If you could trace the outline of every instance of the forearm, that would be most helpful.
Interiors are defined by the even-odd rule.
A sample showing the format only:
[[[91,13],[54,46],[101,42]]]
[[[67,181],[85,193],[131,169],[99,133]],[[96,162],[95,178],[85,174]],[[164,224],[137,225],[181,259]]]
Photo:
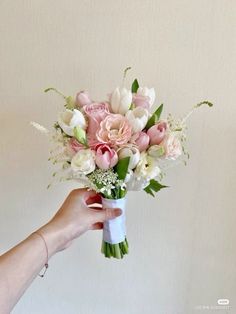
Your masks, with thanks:
[[[28,287],[44,266],[47,261],[47,249],[43,240],[38,234],[33,233],[26,239],[0,257],[0,314],[9,313]],[[50,226],[47,225],[39,230],[40,234],[45,238],[48,249],[48,259],[57,251],[56,235],[51,231]]]

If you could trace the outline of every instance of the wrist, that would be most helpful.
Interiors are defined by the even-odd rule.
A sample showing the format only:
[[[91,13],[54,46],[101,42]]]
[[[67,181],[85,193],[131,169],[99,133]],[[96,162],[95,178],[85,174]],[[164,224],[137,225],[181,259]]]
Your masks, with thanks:
[[[64,235],[64,234],[60,228],[56,228],[56,226],[52,223],[54,222],[50,222],[48,223],[37,230],[44,238],[48,249],[48,259],[59,251],[63,249],[66,244],[67,241]]]

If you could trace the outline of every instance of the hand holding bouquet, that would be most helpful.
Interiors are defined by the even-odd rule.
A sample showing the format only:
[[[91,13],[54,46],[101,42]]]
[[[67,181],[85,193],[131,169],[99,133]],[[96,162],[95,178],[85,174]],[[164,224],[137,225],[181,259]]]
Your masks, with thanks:
[[[128,244],[125,225],[125,198],[127,191],[132,190],[138,191],[143,190],[152,196],[166,186],[160,183],[170,165],[178,160],[183,163],[188,155],[185,148],[186,134],[186,120],[195,108],[203,104],[213,105],[206,101],[196,105],[190,113],[182,119],[176,120],[170,115],[166,118],[161,117],[163,108],[162,104],[152,113],[156,97],[154,88],[140,87],[136,78],[130,89],[117,87],[110,95],[108,100],[100,102],[93,101],[86,91],[79,92],[75,98],[65,96],[53,88],[47,88],[46,92],[52,90],[60,94],[65,99],[65,109],[59,113],[57,121],[54,126],[55,130],[53,137],[56,147],[51,153],[50,160],[55,164],[61,164],[60,170],[62,174],[62,180],[77,180],[85,187],[95,191],[101,195],[103,206],[111,208],[121,208],[123,212],[121,216],[104,223],[103,232],[102,253],[107,257],[123,258],[128,252]],[[42,131],[47,132],[45,128],[36,123],[32,124]],[[58,172],[53,174],[58,177]]]

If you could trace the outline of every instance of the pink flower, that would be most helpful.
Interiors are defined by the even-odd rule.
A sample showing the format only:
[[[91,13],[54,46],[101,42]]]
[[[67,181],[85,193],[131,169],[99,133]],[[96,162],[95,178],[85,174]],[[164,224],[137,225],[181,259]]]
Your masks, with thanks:
[[[167,127],[167,123],[163,121],[161,121],[154,125],[148,129],[147,134],[149,135],[150,139],[150,145],[159,145],[163,140],[166,134]]]
[[[89,96],[88,92],[84,91],[80,91],[82,92],[77,93],[76,98],[76,104],[77,104],[83,107],[84,106],[92,103],[92,102]]]
[[[150,103],[150,98],[147,96],[145,96],[137,94],[133,94],[132,103],[134,103],[136,107],[142,107],[149,110],[151,106]]]
[[[68,156],[73,157],[79,150],[84,148],[84,146],[78,142],[75,138],[71,138],[66,146],[66,151],[67,155],[70,155]]]
[[[182,154],[182,148],[181,143],[179,139],[176,135],[175,133],[171,133],[169,134],[168,134],[162,143],[161,146],[163,146],[163,147],[165,151],[164,157],[167,159],[175,160],[176,159]]]
[[[143,132],[139,132],[139,133],[134,134],[132,137],[130,142],[136,145],[138,148],[140,152],[144,151],[148,148],[150,140],[149,134],[148,136],[147,133]]]
[[[96,135],[97,130],[100,128],[100,122],[105,119],[105,118],[109,113],[109,108],[107,103],[91,103],[93,104],[85,105],[83,108],[88,118],[88,125],[87,132],[88,142],[90,147],[98,143],[98,141]]]
[[[100,128],[97,132],[97,138],[99,141],[113,145],[121,145],[126,144],[129,140],[131,136],[132,127],[130,125],[127,119],[123,116],[119,114],[109,114],[100,124]]]
[[[113,167],[117,164],[118,160],[118,156],[115,150],[109,147],[108,145],[104,144],[98,144],[96,148],[96,152],[95,161],[97,165],[100,169],[102,169],[106,170]]]

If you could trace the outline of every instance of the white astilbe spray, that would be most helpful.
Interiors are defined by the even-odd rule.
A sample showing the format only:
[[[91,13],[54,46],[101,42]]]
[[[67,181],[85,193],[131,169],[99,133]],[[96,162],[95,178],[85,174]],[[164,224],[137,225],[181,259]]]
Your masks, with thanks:
[[[49,130],[40,124],[36,122],[32,121],[30,123],[31,127],[32,126],[42,133],[47,135],[51,132]]]

